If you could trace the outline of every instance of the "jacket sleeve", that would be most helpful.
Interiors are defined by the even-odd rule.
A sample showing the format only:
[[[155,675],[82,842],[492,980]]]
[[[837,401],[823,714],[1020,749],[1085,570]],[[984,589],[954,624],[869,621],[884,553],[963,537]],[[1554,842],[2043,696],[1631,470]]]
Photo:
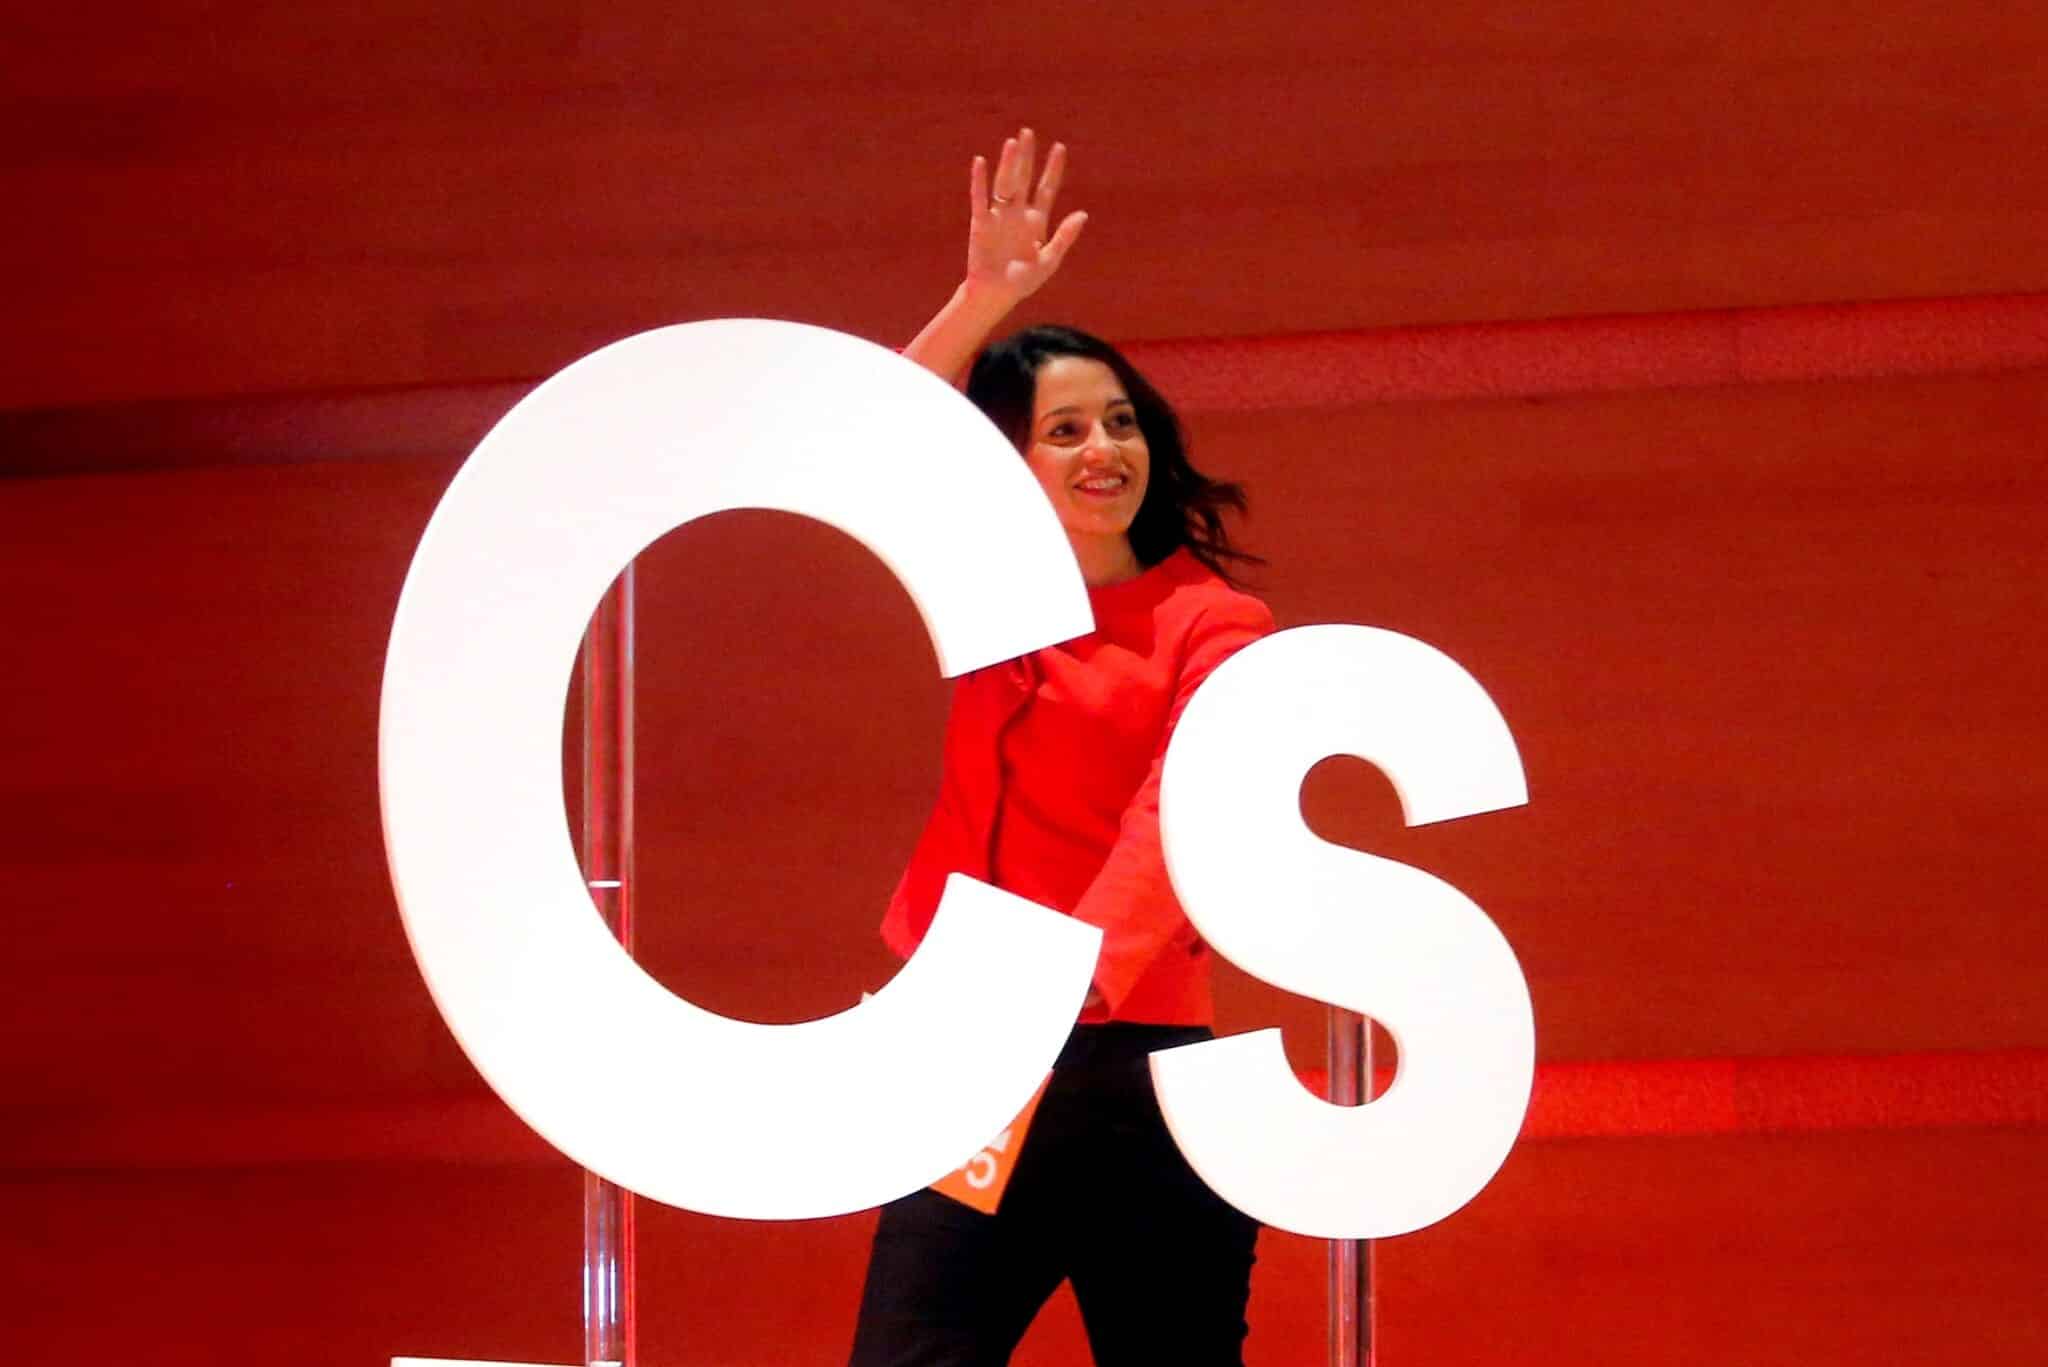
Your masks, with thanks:
[[[1165,728],[1146,777],[1123,814],[1117,839],[1102,867],[1074,909],[1075,917],[1105,932],[1094,980],[1113,1016],[1158,956],[1173,947],[1184,953],[1193,945],[1193,932],[1172,889],[1164,861],[1159,822],[1160,779],[1167,745],[1186,705],[1209,673],[1237,650],[1274,630],[1273,618],[1262,602],[1244,595],[1234,595],[1198,611],[1187,633]]]

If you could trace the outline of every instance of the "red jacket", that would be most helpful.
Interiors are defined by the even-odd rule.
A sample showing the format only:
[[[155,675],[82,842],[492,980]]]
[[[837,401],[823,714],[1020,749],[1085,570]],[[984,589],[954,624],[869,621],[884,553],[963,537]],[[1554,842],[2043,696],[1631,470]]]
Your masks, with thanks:
[[[1095,632],[962,677],[952,692],[938,802],[883,919],[882,934],[891,947],[907,958],[927,931],[948,873],[962,872],[1101,928],[1106,934],[1094,978],[1107,1006],[1085,1010],[1080,1020],[1208,1025],[1213,1017],[1208,949],[1194,933],[1170,887],[1161,852],[1158,813],[1160,769],[1169,735],[1185,704],[1210,671],[1237,649],[1274,629],[1271,614],[1262,602],[1229,586],[1183,550],[1131,580],[1089,591]]]

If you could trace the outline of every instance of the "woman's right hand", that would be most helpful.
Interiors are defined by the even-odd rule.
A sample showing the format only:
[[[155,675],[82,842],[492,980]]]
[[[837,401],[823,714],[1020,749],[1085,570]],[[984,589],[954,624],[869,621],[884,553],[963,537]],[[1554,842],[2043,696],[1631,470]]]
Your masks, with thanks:
[[[904,355],[958,385],[972,359],[1016,304],[1040,288],[1055,273],[1087,222],[1085,213],[1070,213],[1048,238],[1047,230],[1066,165],[1065,146],[1054,143],[1034,189],[1035,136],[1028,127],[1006,141],[992,174],[985,158],[975,157],[970,174],[970,218],[966,276],[949,301],[904,349]]]
[[[1051,278],[1088,221],[1084,212],[1070,213],[1048,238],[1047,232],[1066,166],[1065,144],[1054,143],[1034,189],[1031,179],[1036,158],[1035,134],[1027,127],[1005,142],[991,178],[986,158],[975,156],[970,172],[970,217],[966,275],[968,286],[1007,294],[1017,301],[1029,296]]]

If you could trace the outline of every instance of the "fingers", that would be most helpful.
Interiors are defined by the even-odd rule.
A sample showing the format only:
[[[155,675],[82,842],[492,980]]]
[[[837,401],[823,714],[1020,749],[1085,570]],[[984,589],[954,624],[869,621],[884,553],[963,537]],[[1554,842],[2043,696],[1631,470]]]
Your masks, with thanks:
[[[970,201],[971,221],[977,220],[989,210],[989,175],[987,161],[983,156],[977,155],[972,159],[970,174]]]
[[[1011,195],[1008,187],[1012,182],[1018,142],[1014,137],[1006,139],[996,161],[990,186],[992,203],[1000,206]]]
[[[1048,222],[1064,176],[1067,155],[1065,144],[1056,142],[1048,154],[1044,169],[1033,197],[1033,208],[1046,215]]]
[[[995,169],[992,190],[992,201],[997,207],[1019,201],[1028,193],[1031,182],[1032,165],[1035,158],[1035,134],[1026,127],[1017,136],[1006,139]]]
[[[1086,212],[1076,212],[1067,216],[1051,238],[1039,252],[1040,263],[1047,275],[1056,271],[1067,252],[1078,239],[1087,221]]]
[[[1005,190],[1006,199],[1020,201],[1030,194],[1036,148],[1034,131],[1027,127],[1021,130],[1016,140],[1017,152],[1016,165],[1014,177]]]

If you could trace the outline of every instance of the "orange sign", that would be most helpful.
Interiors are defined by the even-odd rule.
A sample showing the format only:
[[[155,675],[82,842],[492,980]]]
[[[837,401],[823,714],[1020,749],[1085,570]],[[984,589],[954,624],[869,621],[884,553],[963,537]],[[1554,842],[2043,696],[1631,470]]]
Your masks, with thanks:
[[[994,1214],[1012,1174],[1028,1128],[1050,1077],[1048,1073],[1012,1122],[982,1149],[959,1168],[933,1184],[931,1189],[987,1214]]]

